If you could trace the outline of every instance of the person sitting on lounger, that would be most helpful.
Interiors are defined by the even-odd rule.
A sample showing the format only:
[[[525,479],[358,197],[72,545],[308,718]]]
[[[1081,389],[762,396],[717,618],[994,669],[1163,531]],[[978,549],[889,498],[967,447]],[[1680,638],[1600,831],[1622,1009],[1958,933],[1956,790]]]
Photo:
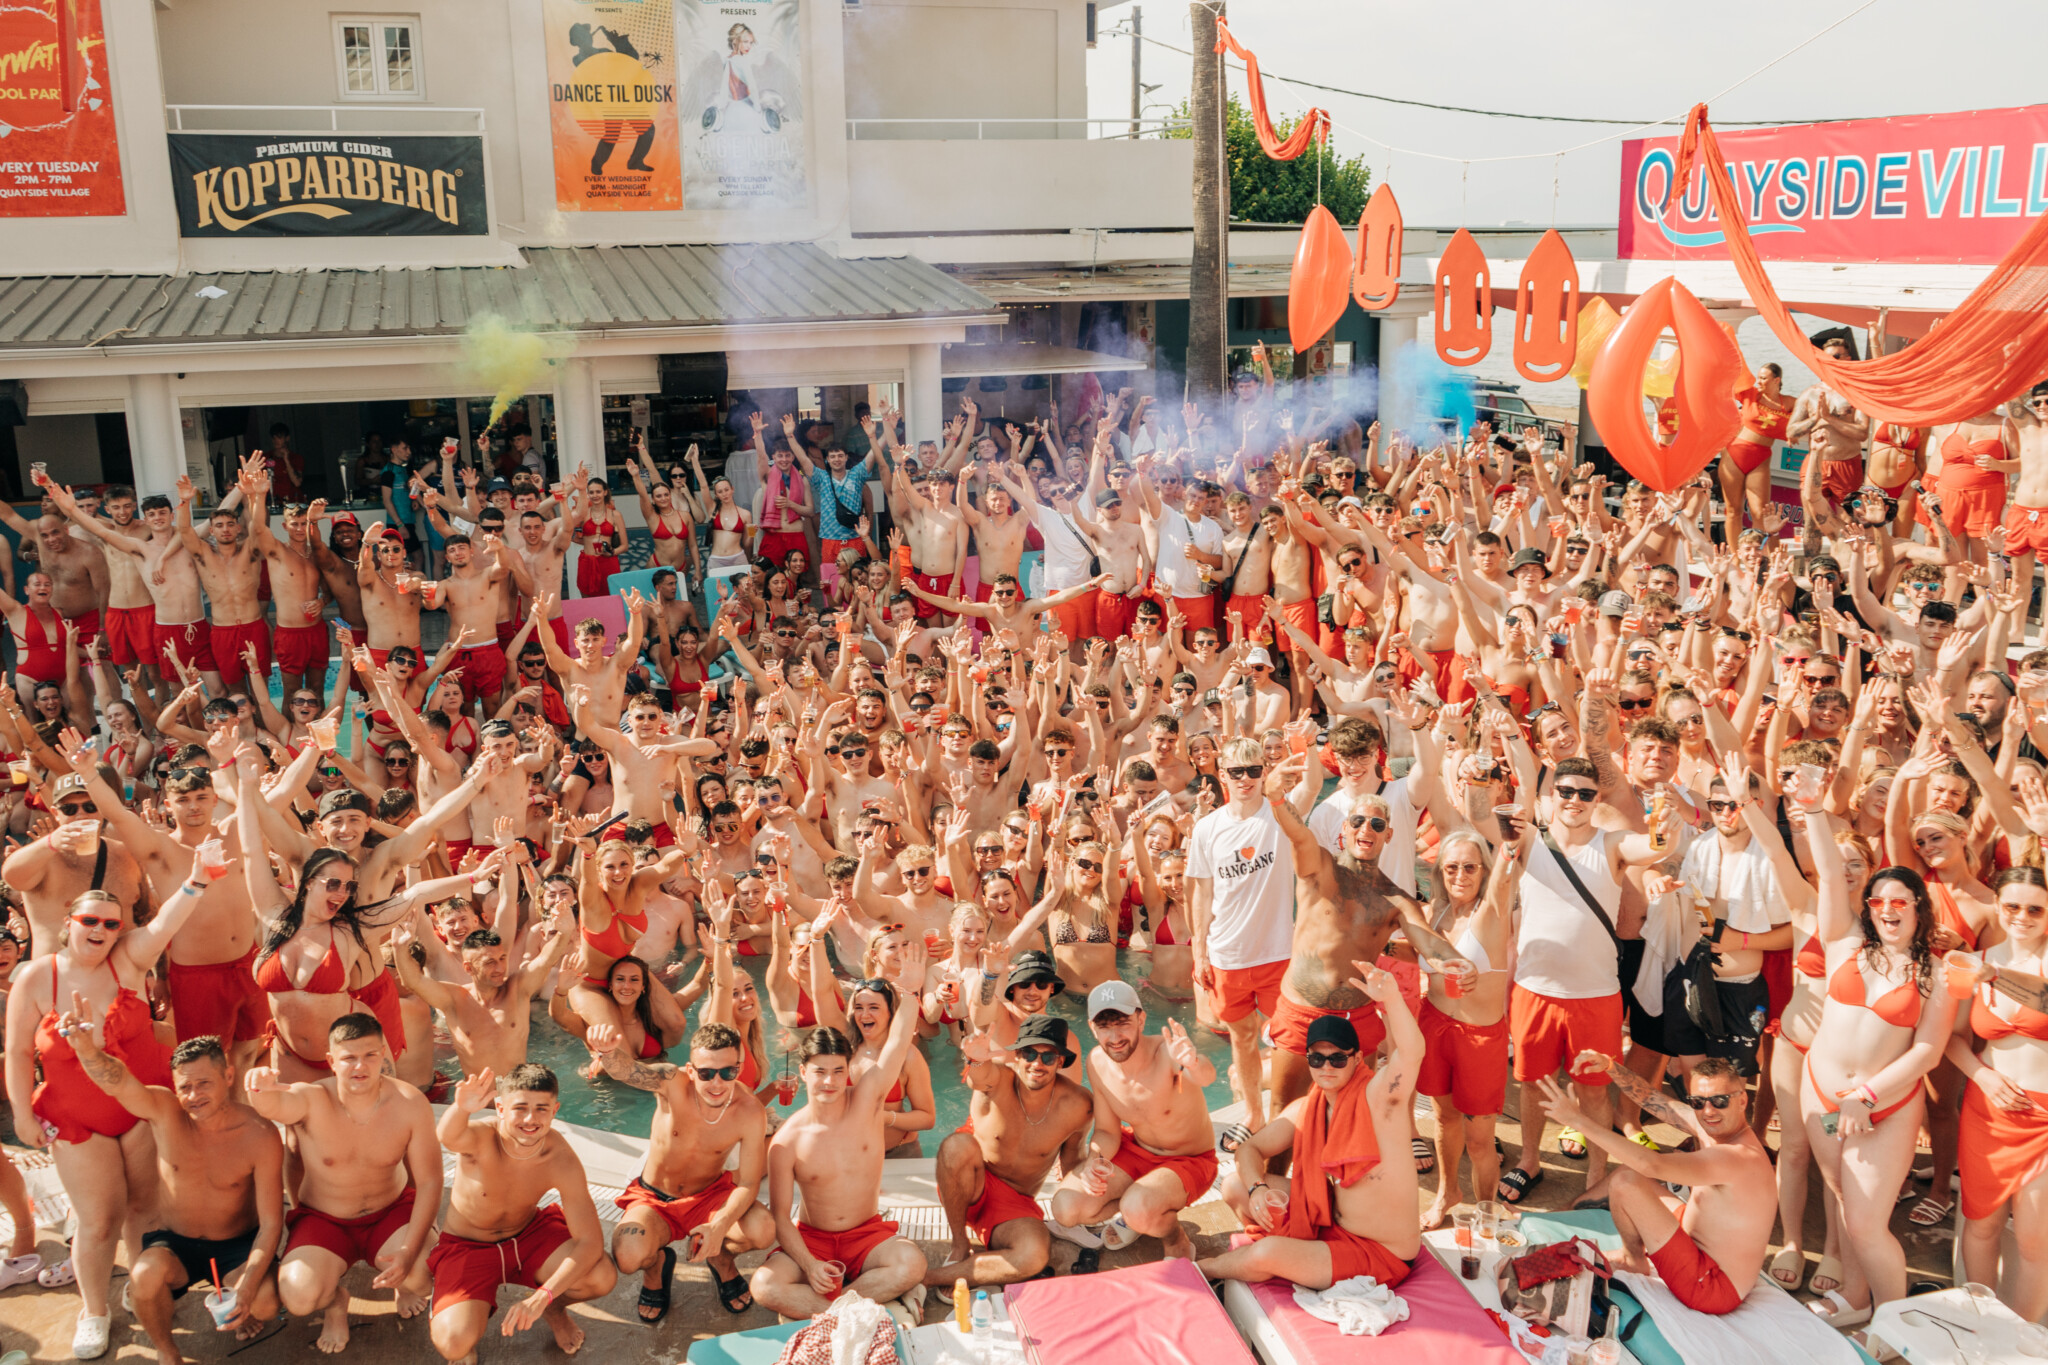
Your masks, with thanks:
[[[1117,979],[1100,984],[1089,995],[1087,1016],[1098,1045],[1088,1056],[1086,1070],[1095,1099],[1091,1157],[1070,1171],[1053,1197],[1053,1232],[1090,1250],[1094,1240],[1115,1251],[1146,1235],[1160,1237],[1166,1256],[1190,1257],[1194,1248],[1176,1215],[1207,1193],[1216,1176],[1215,1139],[1202,1089],[1215,1079],[1215,1067],[1198,1053],[1183,1027],[1171,1020],[1160,1035],[1144,1035],[1145,1013],[1134,987]],[[1083,1226],[1107,1218],[1099,1234]]]
[[[1625,1248],[1613,1265],[1643,1274],[1657,1273],[1680,1302],[1699,1312],[1720,1315],[1740,1307],[1763,1265],[1776,1214],[1775,1172],[1765,1148],[1748,1123],[1745,1083],[1734,1062],[1708,1057],[1694,1067],[1688,1079],[1688,1112],[1609,1056],[1584,1051],[1572,1066],[1575,1075],[1607,1074],[1646,1113],[1697,1137],[1701,1149],[1690,1152],[1655,1152],[1586,1119],[1573,1098],[1547,1077],[1541,1081],[1551,1119],[1579,1130],[1619,1166],[1607,1189],[1611,1212]],[[1682,1202],[1664,1188],[1666,1183],[1690,1187],[1690,1197]]]
[[[1378,1005],[1392,1055],[1376,1070],[1361,1052],[1358,1030],[1341,1015],[1322,1015],[1308,1024],[1305,1048],[1312,1089],[1239,1146],[1222,1192],[1254,1239],[1252,1244],[1197,1263],[1208,1278],[1253,1281],[1277,1278],[1318,1290],[1361,1275],[1390,1287],[1404,1279],[1421,1247],[1417,1173],[1407,1155],[1408,1113],[1424,1048],[1422,1034],[1391,973],[1359,961],[1349,984]],[[1293,1178],[1267,1173],[1269,1159],[1291,1150]],[[1382,1151],[1393,1151],[1398,1159],[1382,1162]]]

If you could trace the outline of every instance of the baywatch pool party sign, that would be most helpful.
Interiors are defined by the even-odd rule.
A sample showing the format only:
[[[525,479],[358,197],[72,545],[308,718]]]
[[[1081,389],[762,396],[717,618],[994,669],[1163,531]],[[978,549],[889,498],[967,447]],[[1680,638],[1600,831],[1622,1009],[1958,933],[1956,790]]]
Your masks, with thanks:
[[[2021,108],[1802,125],[1718,133],[1757,251],[1764,260],[1994,264],[2048,207],[2048,105]],[[1624,141],[1618,251],[1623,259],[1672,260],[1727,259],[1724,238],[1704,176],[1696,175],[1684,195],[1671,192],[1678,138]]]

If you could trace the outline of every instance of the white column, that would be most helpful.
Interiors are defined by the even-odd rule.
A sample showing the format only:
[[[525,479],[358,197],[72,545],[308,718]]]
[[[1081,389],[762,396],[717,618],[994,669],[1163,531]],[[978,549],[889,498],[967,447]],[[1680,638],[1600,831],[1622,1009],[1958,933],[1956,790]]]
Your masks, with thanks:
[[[917,343],[909,346],[904,401],[906,425],[905,440],[913,450],[920,439],[939,440],[944,424],[944,400],[941,371],[941,345],[937,343]]]
[[[136,374],[129,377],[126,416],[135,484],[141,496],[155,494],[174,495],[177,479],[186,472],[183,435],[179,410],[171,388],[170,374]]]
[[[1378,322],[1378,414],[1385,430],[1392,430],[1394,421],[1400,420],[1398,390],[1392,371],[1394,357],[1405,344],[1428,340],[1424,329],[1428,315],[1397,304],[1395,308],[1376,314]]]
[[[586,358],[570,358],[559,363],[555,394],[555,406],[558,464],[566,480],[580,462],[587,464],[595,477],[603,473],[605,454],[603,445],[602,404],[594,363]]]

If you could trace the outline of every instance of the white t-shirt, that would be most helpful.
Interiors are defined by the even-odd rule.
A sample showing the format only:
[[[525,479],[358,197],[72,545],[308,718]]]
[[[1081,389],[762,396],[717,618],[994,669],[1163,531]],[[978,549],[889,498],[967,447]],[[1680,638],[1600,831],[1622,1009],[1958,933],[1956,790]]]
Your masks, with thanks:
[[[1187,558],[1184,551],[1191,544],[1198,550],[1221,557],[1225,548],[1221,523],[1205,517],[1197,526],[1173,507],[1162,504],[1159,524],[1157,575],[1173,597],[1190,598],[1201,595],[1206,591],[1199,574],[1197,563]]]
[[[1256,814],[1241,818],[1227,805],[1198,820],[1190,837],[1187,876],[1212,879],[1211,920],[1207,942],[1207,957],[1215,967],[1236,970],[1289,960],[1292,950],[1295,865],[1292,849],[1268,803],[1263,799]]]
[[[1539,838],[1528,854],[1520,885],[1522,907],[1514,982],[1539,995],[1557,999],[1594,999],[1619,993],[1618,953],[1605,928],[1557,865],[1555,857]],[[1618,921],[1621,887],[1608,870],[1608,839],[1623,836],[1600,830],[1586,845],[1565,854],[1580,880],[1597,899],[1611,921]]]
[[[1679,878],[1710,899],[1730,932],[1764,934],[1791,919],[1785,896],[1770,858],[1752,836],[1746,848],[1731,852],[1724,849],[1717,833],[1698,837],[1682,862]],[[1732,983],[1755,980],[1755,973],[1744,976],[1721,978]]]
[[[1042,502],[1037,508],[1034,522],[1044,542],[1043,561],[1043,581],[1047,591],[1059,591],[1080,585],[1090,578],[1089,567],[1093,554],[1086,541],[1070,526],[1069,519]]]
[[[1396,887],[1412,895],[1417,891],[1415,879],[1417,812],[1409,797],[1409,779],[1404,777],[1385,785],[1379,794],[1387,802],[1390,824],[1386,842],[1377,860],[1380,869]],[[1331,796],[1313,810],[1307,824],[1320,845],[1336,856],[1343,851],[1344,822],[1354,811],[1353,797],[1341,784]]]

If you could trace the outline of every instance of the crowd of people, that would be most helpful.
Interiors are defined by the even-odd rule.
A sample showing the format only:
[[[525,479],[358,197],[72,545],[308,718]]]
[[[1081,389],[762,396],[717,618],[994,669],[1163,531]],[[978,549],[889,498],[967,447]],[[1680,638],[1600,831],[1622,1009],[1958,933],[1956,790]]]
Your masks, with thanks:
[[[1688,1307],[1728,1313],[1764,1272],[1845,1329],[1909,1290],[1896,1221],[1960,1224],[1970,1277],[1995,1284],[2008,1219],[2021,1254],[2006,1276],[2022,1315],[2048,1313],[2048,893],[2047,650],[2023,655],[2035,552],[2048,552],[2048,388],[1959,427],[1900,433],[1820,388],[1787,402],[1766,366],[1725,464],[1670,495],[1609,482],[1530,432],[1418,444],[1241,380],[1216,411],[1104,393],[1070,421],[988,418],[971,401],[932,439],[905,444],[897,412],[859,412],[857,431],[759,414],[714,479],[695,450],[664,470],[642,449],[628,470],[653,547],[652,595],[626,591],[622,634],[574,604],[609,595],[626,528],[601,471],[550,485],[529,444],[419,460],[394,436],[379,519],[286,502],[259,457],[201,523],[188,480],[168,496],[46,487],[39,521],[2,510],[35,562],[4,608],[18,663],[0,718],[13,769],[0,967],[13,1140],[49,1152],[74,1215],[68,1260],[41,1266],[23,1175],[0,1160],[0,1197],[15,1227],[0,1283],[76,1284],[80,1358],[106,1351],[116,1293],[170,1365],[176,1299],[201,1288],[220,1328],[252,1339],[280,1314],[319,1319],[322,1351],[346,1347],[354,1264],[452,1360],[474,1359],[509,1284],[503,1335],[546,1324],[565,1351],[583,1340],[570,1308],[639,1275],[638,1317],[663,1322],[680,1262],[705,1264],[725,1310],[813,1317],[849,1288],[915,1321],[925,1292],[1049,1276],[1060,1238],[1078,1274],[1142,1238],[1196,1256],[1182,1212],[1217,1188],[1252,1240],[1199,1262],[1210,1278],[1401,1282],[1429,1231],[1469,1199],[1521,1204],[1545,1180],[1545,1138],[1586,1173],[1577,1205],[1611,1209],[1627,1268],[1658,1273]],[[647,1154],[608,1239],[559,1113],[561,1077],[529,1056],[533,1029],[565,1030],[588,1049],[590,1081],[654,1094]],[[931,1255],[883,1215],[883,1160],[923,1154],[941,1065],[970,1089],[969,1121],[931,1150],[951,1244]],[[1809,443],[1796,525],[1747,476],[1787,437]],[[1205,1092],[1219,1077],[1182,1018],[1226,1041],[1241,1121],[1218,1134]],[[770,1058],[767,1016],[799,1043],[793,1081]],[[1513,1076],[1521,1141],[1511,1164],[1496,1135]],[[1071,990],[1092,1047],[1051,1003]]]

